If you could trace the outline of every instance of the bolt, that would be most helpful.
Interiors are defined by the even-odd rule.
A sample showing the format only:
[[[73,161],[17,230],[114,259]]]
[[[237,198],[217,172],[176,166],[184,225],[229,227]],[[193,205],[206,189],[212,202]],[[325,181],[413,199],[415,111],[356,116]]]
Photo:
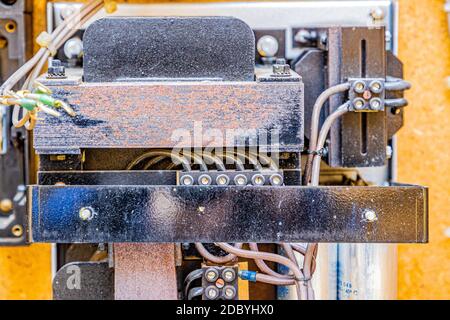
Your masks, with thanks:
[[[234,177],[234,183],[237,185],[242,186],[247,184],[247,178],[246,176],[242,174],[239,174]]]
[[[290,76],[290,68],[289,64],[287,64],[285,59],[281,58],[277,59],[274,65],[273,66],[273,75],[276,76]]]
[[[364,214],[365,219],[370,222],[373,222],[377,220],[377,216],[375,212],[376,211],[370,210],[366,210]]]
[[[361,98],[355,98],[352,103],[353,103],[354,108],[357,110],[361,110],[363,109],[365,105],[365,101]]]
[[[225,299],[229,299],[227,300],[233,299],[236,295],[236,290],[233,286],[227,285],[223,290],[224,295]]]
[[[207,281],[212,282],[216,281],[218,279],[219,275],[217,270],[213,268],[208,268],[205,273],[205,277]]]
[[[380,20],[384,19],[385,14],[384,13],[383,9],[379,7],[372,9],[370,13],[371,17],[375,20]]]
[[[363,93],[365,90],[366,86],[364,82],[362,81],[358,81],[354,82],[353,86],[353,90],[357,93]]]
[[[188,175],[183,175],[185,176],[182,176],[180,180],[181,180],[181,184],[184,185],[193,185],[194,181],[194,178],[192,176]]]
[[[235,271],[231,268],[225,268],[222,273],[222,275],[223,279],[227,282],[229,282],[233,281],[236,277],[236,275]]]
[[[382,109],[382,103],[381,99],[377,98],[372,98],[369,103],[370,104],[370,108],[373,110],[378,110]]]
[[[13,202],[9,199],[4,199],[0,201],[0,211],[4,212],[2,213],[7,213],[11,211],[13,208]]]
[[[370,90],[374,93],[380,93],[383,89],[382,83],[380,81],[376,80],[375,80],[371,82],[369,86]]]
[[[209,175],[203,174],[204,175],[200,175],[200,177],[198,179],[198,183],[201,185],[210,185],[212,181],[211,177]]]
[[[52,59],[48,68],[47,74],[47,78],[65,78],[66,76],[65,72],[65,68],[62,64],[60,60],[56,59]]]
[[[84,207],[80,209],[79,214],[80,219],[84,221],[91,220],[93,217],[93,213],[92,209]]]
[[[228,176],[224,174],[221,174],[216,177],[216,181],[217,185],[228,185],[229,183],[229,178]]]
[[[208,286],[205,291],[205,295],[208,299],[213,300],[214,300],[218,297],[219,293],[219,289],[214,286]]]
[[[11,230],[12,234],[16,237],[21,237],[23,234],[23,227],[20,225],[14,225]]]
[[[261,174],[255,174],[252,178],[252,184],[255,185],[259,185],[257,186],[264,185],[265,181],[265,177]]]

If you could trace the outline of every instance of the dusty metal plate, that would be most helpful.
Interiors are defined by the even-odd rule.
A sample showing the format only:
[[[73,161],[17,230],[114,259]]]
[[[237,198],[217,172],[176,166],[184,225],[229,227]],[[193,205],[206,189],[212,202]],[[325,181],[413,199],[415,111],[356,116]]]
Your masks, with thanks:
[[[32,241],[65,243],[70,242],[98,243],[111,242],[266,242],[293,241],[316,242],[426,242],[428,238],[427,189],[423,187],[402,185],[385,187],[362,186],[358,187],[331,186],[311,187],[290,186],[282,187],[157,186],[30,186]],[[80,219],[80,209],[87,207],[92,211],[91,219]]]
[[[84,81],[89,82],[141,81],[176,79],[185,81],[202,78],[212,80],[237,81],[254,81],[254,59],[255,45],[254,35],[250,27],[240,20],[232,17],[163,17],[159,18],[145,17],[113,17],[98,20],[88,27],[83,37],[84,59]]]
[[[39,121],[34,131],[34,147],[38,153],[70,153],[81,148],[157,148],[188,147],[218,147],[240,145],[257,145],[261,148],[279,144],[279,151],[301,151],[303,144],[303,86],[301,82],[275,82],[271,83],[245,82],[191,82],[187,83],[173,82],[148,82],[139,84],[131,83],[85,84],[72,86],[54,87],[54,95],[70,103],[78,115],[72,118],[66,114],[59,118],[42,115],[43,120]]]

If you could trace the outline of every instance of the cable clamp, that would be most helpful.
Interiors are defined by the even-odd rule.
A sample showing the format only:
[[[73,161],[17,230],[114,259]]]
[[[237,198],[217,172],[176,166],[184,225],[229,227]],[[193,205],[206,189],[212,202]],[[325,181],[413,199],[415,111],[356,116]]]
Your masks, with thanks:
[[[327,148],[325,147],[322,148],[318,150],[307,150],[307,154],[310,154],[321,157],[325,156],[327,152]]]
[[[36,39],[36,43],[43,48],[45,48],[50,52],[51,56],[55,56],[57,52],[57,50],[55,46],[53,45],[52,40],[53,40],[51,35],[48,33],[44,31],[38,35]]]

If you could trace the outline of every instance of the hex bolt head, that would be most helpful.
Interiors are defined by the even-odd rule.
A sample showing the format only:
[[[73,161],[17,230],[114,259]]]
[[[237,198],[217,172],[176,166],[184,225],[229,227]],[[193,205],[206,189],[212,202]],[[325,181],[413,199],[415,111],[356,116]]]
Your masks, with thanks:
[[[2,199],[0,202],[0,211],[4,213],[9,213],[13,208],[13,204],[12,200],[8,199]]]
[[[285,59],[281,58],[277,59],[274,65],[273,66],[273,74],[276,76],[289,76],[290,74],[290,68],[289,64],[287,64]]]
[[[214,268],[208,268],[205,272],[205,277],[208,282],[214,282],[218,279],[219,275],[218,271]]]
[[[370,91],[377,94],[382,92],[383,88],[383,86],[381,82],[377,80],[373,80],[369,85],[369,87]]]
[[[198,181],[199,185],[210,185],[212,181],[212,180],[210,176],[206,174],[203,174],[199,176]]]
[[[194,178],[190,175],[185,175],[183,176],[182,176],[180,180],[182,186],[183,185],[193,185],[194,183]]]
[[[81,220],[86,221],[91,220],[93,217],[93,212],[91,208],[90,208],[85,207],[81,208],[79,212],[79,216]]]
[[[228,176],[224,174],[221,174],[216,177],[216,184],[219,185],[228,185],[230,180]]]
[[[352,102],[353,105],[356,110],[360,110],[364,109],[365,103],[365,101],[361,98],[355,98]]]
[[[233,180],[234,180],[235,185],[242,186],[243,186],[247,184],[247,177],[245,175],[241,174],[237,174],[234,178]]]
[[[222,277],[226,282],[230,282],[234,281],[236,277],[236,273],[234,269],[230,268],[225,268],[222,272]]]
[[[253,175],[253,176],[251,180],[253,185],[259,186],[264,185],[266,179],[265,178],[262,174],[257,174]]]
[[[217,287],[213,286],[208,286],[205,290],[205,297],[206,295],[207,299],[214,300],[218,298],[219,294],[219,289]]]
[[[367,221],[372,222],[376,221],[377,219],[377,215],[375,211],[369,209],[364,212],[364,217]]]
[[[371,111],[372,110],[381,110],[383,106],[382,107],[382,102],[380,98],[372,98],[369,103]]]
[[[274,174],[272,175],[271,175],[269,180],[271,185],[275,186],[279,186],[283,184],[283,177],[279,174]]]
[[[362,81],[355,81],[353,84],[353,91],[355,91],[355,92],[360,94],[364,92],[366,88],[366,84]]]
[[[236,297],[236,291],[235,287],[231,286],[232,285],[228,285],[224,287],[223,291],[223,295],[225,299],[230,300]]]

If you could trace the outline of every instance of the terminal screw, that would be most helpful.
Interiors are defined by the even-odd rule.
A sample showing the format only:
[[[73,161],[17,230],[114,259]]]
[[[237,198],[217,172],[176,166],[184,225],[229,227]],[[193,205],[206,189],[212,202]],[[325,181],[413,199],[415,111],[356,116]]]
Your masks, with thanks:
[[[198,179],[198,183],[201,185],[210,185],[211,183],[211,177],[208,175],[205,174],[201,175]]]
[[[265,177],[263,175],[259,174],[255,174],[252,178],[252,184],[255,185],[259,186],[264,185],[265,181]]]
[[[213,300],[215,300],[219,295],[219,289],[217,287],[213,286],[208,286],[205,291],[205,295],[208,299]]]
[[[270,181],[271,185],[278,186],[282,185],[283,183],[283,177],[279,174],[273,174],[272,176],[271,174]]]
[[[219,275],[217,270],[213,268],[208,268],[205,273],[205,277],[208,282],[214,282],[218,279]]]
[[[227,285],[223,290],[224,298],[228,300],[229,300],[233,299],[236,295],[236,290],[233,286]]]
[[[236,185],[242,186],[247,184],[247,178],[246,176],[242,174],[239,174],[234,177],[234,181]]]
[[[231,282],[235,280],[236,276],[236,274],[234,270],[230,268],[227,268],[223,270],[222,275],[223,279],[227,282]]]
[[[229,183],[229,178],[228,176],[224,174],[221,174],[217,176],[216,181],[217,185],[228,185]]]
[[[193,177],[189,175],[185,175],[181,177],[181,185],[193,185],[194,181]]]

